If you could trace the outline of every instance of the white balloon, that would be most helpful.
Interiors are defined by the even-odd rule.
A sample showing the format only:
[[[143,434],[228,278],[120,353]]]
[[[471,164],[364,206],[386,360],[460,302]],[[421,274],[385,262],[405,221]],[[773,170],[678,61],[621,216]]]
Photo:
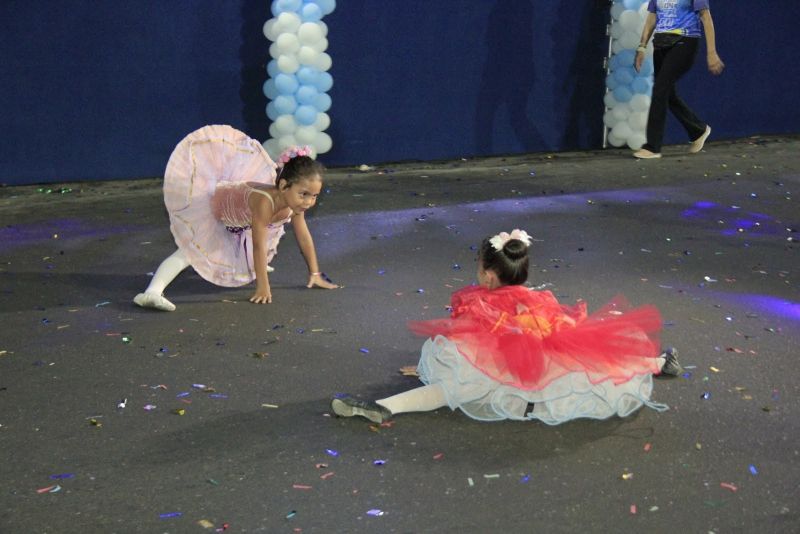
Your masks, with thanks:
[[[266,140],[262,145],[265,149],[272,160],[275,161],[279,157],[281,152],[280,145],[278,140],[274,138]]]
[[[629,124],[634,132],[641,131],[645,131],[647,126],[648,118],[648,113],[644,111],[634,111],[629,115],[627,120]]]
[[[312,126],[300,126],[294,134],[299,144],[306,145],[310,145],[314,143],[317,136],[319,132]]]
[[[309,46],[318,52],[324,52],[328,47],[329,43],[327,39],[326,38],[322,38]]]
[[[326,23],[322,21],[317,21],[316,23],[320,28],[322,32],[322,36],[327,38],[328,32],[328,27]]]
[[[619,21],[623,28],[627,31],[641,31],[643,25],[643,21],[641,17],[637,11],[631,10],[625,10],[619,17]]]
[[[630,136],[633,132],[627,122],[622,121],[616,124],[612,130],[613,135],[619,139],[626,141]]]
[[[278,22],[282,30],[286,32],[296,33],[302,22],[300,17],[298,14],[289,12],[282,12],[278,17]]]
[[[603,119],[604,125],[609,128],[613,128],[618,121],[613,114],[613,110],[610,110],[604,113]]]
[[[619,39],[623,35],[625,31],[621,24],[617,21],[613,21],[611,25],[610,31],[610,35],[615,39]]]
[[[270,128],[275,125],[277,131],[277,135],[270,132],[273,137],[279,137],[283,135],[289,135],[294,134],[298,127],[297,123],[293,115],[287,114],[278,117]]]
[[[274,30],[276,25],[277,19],[273,18],[268,20],[267,20],[263,26],[263,34],[268,40],[273,41],[277,38],[278,32]]]
[[[314,147],[319,154],[326,153],[331,149],[332,145],[332,141],[331,137],[327,134],[323,132],[319,132],[316,137],[314,143]]]
[[[292,33],[281,33],[275,42],[281,54],[292,54],[298,51],[300,47],[300,43],[297,36]]]
[[[615,118],[617,122],[626,121],[630,114],[630,110],[629,106],[625,103],[620,103],[616,106],[615,106],[611,112]]]
[[[269,49],[269,53],[272,58],[277,60],[280,56],[281,55],[280,50],[277,44],[273,42],[270,46]]]
[[[287,74],[291,74],[296,72],[299,69],[300,65],[296,57],[292,55],[284,54],[277,57],[277,63],[280,71]]]
[[[629,31],[625,31],[622,35],[619,40],[620,44],[625,48],[629,49],[636,48],[640,40],[640,32]]]
[[[627,142],[628,145],[631,149],[636,150],[640,149],[647,141],[645,134],[640,132],[635,132],[630,136],[628,137]]]
[[[330,69],[332,65],[332,59],[327,53],[323,52],[318,54],[314,64],[318,69],[322,71],[326,71]]]
[[[622,147],[625,143],[626,141],[614,135],[613,130],[608,134],[608,135],[607,139],[609,143],[610,144],[615,147]]]
[[[322,112],[318,112],[316,121],[313,126],[320,132],[326,130],[330,126],[331,122],[330,116],[326,113]]]
[[[612,18],[615,20],[618,20],[620,16],[625,10],[624,5],[620,3],[615,3],[610,10]]]
[[[604,103],[607,108],[614,108],[615,106],[619,104],[616,100],[613,95],[613,92],[610,91],[605,94],[604,99]]]
[[[324,36],[321,28],[317,23],[311,22],[301,24],[297,32],[298,39],[302,45],[311,45],[325,37]]]
[[[268,131],[271,137],[279,137],[280,133],[275,123],[273,122],[269,127]]]
[[[648,6],[649,2],[643,2],[639,9],[639,14],[642,18],[643,19],[647,17],[649,13]]]
[[[616,54],[626,48],[622,46],[622,45],[619,39],[615,39],[613,40],[612,41],[612,51],[615,55]]]
[[[632,97],[629,104],[632,110],[638,112],[645,112],[649,111],[650,103],[650,96],[643,94],[637,94]]]
[[[301,64],[315,66],[317,61],[320,54],[316,50],[309,46],[302,46],[297,53],[297,58]]]
[[[289,147],[298,145],[296,138],[292,135],[284,135],[280,137],[279,136],[278,141],[281,152]]]

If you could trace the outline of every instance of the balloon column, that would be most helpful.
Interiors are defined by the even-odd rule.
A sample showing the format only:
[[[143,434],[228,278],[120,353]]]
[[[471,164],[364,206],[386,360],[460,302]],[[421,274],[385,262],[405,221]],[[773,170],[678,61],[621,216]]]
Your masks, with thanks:
[[[276,159],[285,148],[295,145],[309,145],[315,154],[329,152],[332,145],[331,137],[324,132],[330,125],[330,118],[327,112],[331,105],[331,99],[327,92],[332,87],[333,79],[329,72],[332,62],[331,57],[324,51],[328,48],[327,25],[320,19],[335,10],[335,0],[272,0],[271,9],[273,17],[264,24],[263,33],[272,43],[269,49],[271,59],[267,65],[269,79],[264,83],[263,92],[270,101],[266,108],[266,113],[271,122],[269,130],[271,138],[264,142],[264,146],[271,158]]]
[[[646,141],[646,127],[653,82],[652,44],[648,45],[645,61],[638,73],[633,66],[645,19],[648,14],[647,8],[648,0],[614,0],[611,10],[612,21],[610,26],[611,46],[612,54],[608,63],[608,73],[606,80],[607,91],[604,98],[606,109],[603,120],[605,125],[609,130],[607,139],[612,146],[620,147],[626,144],[634,150],[639,149]]]

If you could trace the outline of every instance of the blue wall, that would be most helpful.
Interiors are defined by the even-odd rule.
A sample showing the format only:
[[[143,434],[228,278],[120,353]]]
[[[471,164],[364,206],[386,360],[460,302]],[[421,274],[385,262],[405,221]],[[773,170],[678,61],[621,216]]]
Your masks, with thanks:
[[[4,0],[0,5],[0,121],[4,134],[0,150],[0,182],[12,184],[160,176],[174,145],[187,133],[207,123],[228,123],[263,141],[268,137],[262,90],[269,45],[260,30],[270,16],[268,1],[243,0],[37,1]],[[331,135],[335,147],[322,158],[329,166],[415,159],[443,159],[479,155],[599,147],[602,137],[603,58],[606,48],[607,3],[600,0],[339,0],[336,11],[327,18],[334,79]],[[712,4],[720,54],[729,67],[720,79],[706,74],[703,55],[681,85],[683,95],[714,128],[715,138],[800,131],[799,68],[785,60],[792,55],[794,24],[800,17],[800,1],[774,0],[756,12],[750,2],[717,2]],[[683,142],[681,131],[671,123],[666,141]]]

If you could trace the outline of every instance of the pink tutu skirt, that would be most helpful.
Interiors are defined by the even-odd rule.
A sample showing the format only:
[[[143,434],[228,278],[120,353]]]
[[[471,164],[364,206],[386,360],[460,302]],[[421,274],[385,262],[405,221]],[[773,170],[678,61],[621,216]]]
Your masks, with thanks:
[[[170,228],[179,249],[183,251],[193,268],[206,280],[220,286],[234,287],[248,284],[255,279],[252,255],[252,237],[250,227],[230,228],[215,216],[212,201],[219,185],[224,189],[245,185],[236,183],[246,182],[275,185],[276,167],[261,144],[232,127],[223,125],[211,125],[199,129],[186,136],[175,148],[168,162],[164,179],[164,198],[170,221]],[[275,253],[275,247],[283,231],[283,225],[270,225],[268,262]]]

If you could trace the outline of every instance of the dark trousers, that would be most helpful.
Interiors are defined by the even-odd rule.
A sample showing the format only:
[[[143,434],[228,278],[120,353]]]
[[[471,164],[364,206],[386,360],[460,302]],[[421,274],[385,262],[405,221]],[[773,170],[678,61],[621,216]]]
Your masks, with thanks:
[[[686,37],[681,39],[673,45],[665,48],[655,48],[654,53],[654,64],[655,78],[648,118],[647,129],[647,143],[643,147],[658,154],[661,150],[666,120],[667,107],[683,126],[692,141],[700,137],[705,131],[706,126],[676,93],[676,83],[692,66],[698,49],[699,39]]]

